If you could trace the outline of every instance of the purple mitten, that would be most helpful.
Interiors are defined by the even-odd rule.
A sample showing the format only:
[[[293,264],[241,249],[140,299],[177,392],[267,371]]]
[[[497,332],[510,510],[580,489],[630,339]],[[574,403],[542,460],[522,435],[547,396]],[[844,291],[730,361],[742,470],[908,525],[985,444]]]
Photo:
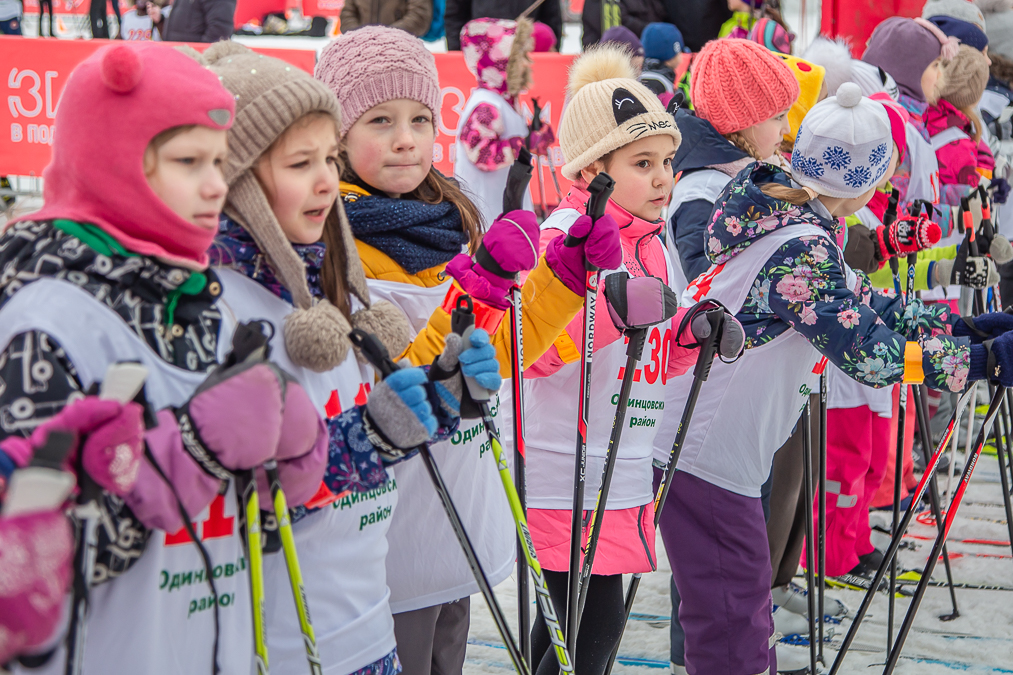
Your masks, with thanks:
[[[187,513],[193,517],[209,504],[217,493],[222,481],[230,479],[232,471],[256,468],[275,456],[281,437],[284,414],[283,388],[287,378],[275,364],[259,362],[218,369],[200,385],[190,400],[180,408],[162,410],[158,414],[159,426],[145,434],[147,443],[162,472],[175,488]],[[178,531],[183,524],[172,490],[148,462],[142,462],[136,486],[125,500],[144,525],[172,532]]]
[[[484,235],[481,243],[473,258],[463,253],[452,259],[446,268],[447,273],[455,279],[466,293],[490,306],[503,310],[509,307],[508,293],[519,272],[533,269],[538,261],[539,227],[535,216],[531,211],[515,210],[499,217]]]
[[[34,513],[0,519],[0,663],[4,663],[16,656],[42,646],[52,637],[60,622],[65,598],[70,586],[74,548],[70,523],[61,512],[52,511]]]
[[[639,277],[630,277],[626,272],[618,272],[606,276],[604,286],[604,294],[608,311],[617,329],[623,332],[630,330],[644,329],[667,320],[674,316],[679,307],[678,295],[661,279],[653,276]]]
[[[310,500],[320,487],[328,459],[328,430],[324,421],[317,412],[304,389],[293,380],[287,383],[280,442],[276,454],[279,475],[289,507],[301,505]],[[262,510],[274,510],[265,471],[257,470],[258,494]]]
[[[29,439],[10,437],[3,442],[3,450],[18,464],[24,467],[29,461],[34,449],[45,443],[51,430],[69,431],[84,439],[83,450],[79,440],[68,456],[67,465],[71,471],[76,471],[78,450],[82,452],[82,465],[89,476],[104,489],[121,497],[129,493],[133,487],[143,453],[143,437],[144,433],[143,410],[140,405],[131,402],[125,403],[89,396],[66,405],[59,413],[36,428]]]
[[[545,253],[547,264],[557,277],[572,291],[579,296],[584,294],[587,272],[585,266],[585,260],[597,269],[617,269],[623,261],[618,224],[610,215],[606,214],[592,224],[590,216],[582,215],[569,227],[569,236],[578,243],[573,246],[566,246],[567,235],[561,235],[549,242]]]
[[[549,147],[557,140],[553,128],[547,124],[542,124],[539,129],[531,132],[530,137],[530,149],[532,153],[537,156],[544,156],[548,154]]]

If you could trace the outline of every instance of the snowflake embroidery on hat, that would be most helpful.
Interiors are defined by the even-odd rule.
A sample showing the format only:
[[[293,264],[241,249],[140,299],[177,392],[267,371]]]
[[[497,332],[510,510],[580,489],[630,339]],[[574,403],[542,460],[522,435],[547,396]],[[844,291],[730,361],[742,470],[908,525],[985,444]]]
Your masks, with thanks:
[[[850,154],[839,146],[833,146],[825,150],[822,157],[826,165],[830,166],[834,171],[839,171],[849,166],[851,161]]]
[[[823,176],[824,170],[822,163],[815,158],[801,155],[801,153],[796,153],[792,159],[793,168],[805,175],[812,178],[819,178]]]
[[[849,187],[858,188],[868,185],[870,183],[872,176],[870,169],[862,164],[847,171],[844,176],[844,181]]]
[[[873,149],[869,156],[869,162],[873,165],[878,165],[885,159],[887,150],[887,145],[884,143]]]

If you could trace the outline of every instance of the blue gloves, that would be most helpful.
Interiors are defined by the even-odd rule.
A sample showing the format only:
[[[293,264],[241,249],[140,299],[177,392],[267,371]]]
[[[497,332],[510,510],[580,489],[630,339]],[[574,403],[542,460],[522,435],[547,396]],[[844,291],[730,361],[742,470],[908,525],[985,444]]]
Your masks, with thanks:
[[[488,333],[482,329],[475,329],[469,337],[470,346],[458,356],[464,376],[473,378],[484,388],[494,393],[500,389],[502,382],[495,348],[491,345]]]
[[[371,442],[383,451],[396,455],[398,450],[409,450],[429,440],[437,431],[437,422],[426,392],[427,374],[421,367],[399,369],[377,384],[369,397],[364,417]],[[373,431],[380,431],[379,435],[369,433]]]
[[[1013,315],[1002,312],[991,312],[974,318],[962,317],[957,318],[953,321],[952,334],[957,337],[970,337],[972,344],[980,344],[985,340],[997,338],[1007,332],[1013,330]],[[973,323],[973,328],[968,323]]]

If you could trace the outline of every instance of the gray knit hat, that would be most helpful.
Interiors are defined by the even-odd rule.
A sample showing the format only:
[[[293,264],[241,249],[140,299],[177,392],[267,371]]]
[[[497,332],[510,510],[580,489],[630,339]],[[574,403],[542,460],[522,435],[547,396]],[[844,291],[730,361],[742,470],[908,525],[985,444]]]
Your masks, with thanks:
[[[975,3],[968,0],[928,0],[924,5],[921,17],[925,19],[940,16],[946,16],[971,23],[984,31],[986,23],[982,10]]]
[[[229,158],[223,174],[230,188],[224,211],[250,234],[293,299],[294,311],[287,317],[284,329],[286,350],[294,364],[319,372],[331,370],[344,362],[351,344],[348,335],[354,325],[362,324],[378,335],[392,354],[400,354],[410,341],[410,329],[402,313],[387,302],[372,303],[351,230],[340,199],[336,200],[325,227],[339,227],[344,250],[343,266],[347,288],[364,307],[352,315],[351,326],[339,309],[325,299],[316,300],[309,291],[304,264],[287,239],[252,169],[253,165],[292,124],[307,114],[319,111],[330,115],[340,128],[341,112],[334,93],[300,69],[277,59],[258,54],[232,41],[220,41],[204,52],[203,58],[236,99],[236,119],[228,134]]]

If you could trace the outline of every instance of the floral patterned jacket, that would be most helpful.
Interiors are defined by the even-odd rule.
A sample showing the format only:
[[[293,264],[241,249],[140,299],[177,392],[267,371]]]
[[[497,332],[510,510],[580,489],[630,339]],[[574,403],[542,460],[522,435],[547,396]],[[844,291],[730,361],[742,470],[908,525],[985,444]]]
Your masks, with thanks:
[[[945,305],[926,306],[916,299],[905,304],[901,299],[888,297],[873,290],[867,278],[859,271],[857,288],[847,285],[847,271],[840,248],[821,236],[801,236],[780,246],[760,270],[737,317],[746,331],[746,349],[757,347],[794,328],[844,373],[861,383],[878,388],[903,381],[905,369],[922,370],[927,385],[940,390],[958,391],[964,388],[969,370],[969,341],[949,336],[952,320],[956,318]],[[766,196],[758,186],[770,182],[792,187],[790,176],[779,168],[761,163],[734,179],[719,196],[706,235],[708,256],[712,263],[721,264],[746,250],[752,242],[780,228],[800,223],[822,227],[836,240],[838,223],[817,200],[801,207]]]

